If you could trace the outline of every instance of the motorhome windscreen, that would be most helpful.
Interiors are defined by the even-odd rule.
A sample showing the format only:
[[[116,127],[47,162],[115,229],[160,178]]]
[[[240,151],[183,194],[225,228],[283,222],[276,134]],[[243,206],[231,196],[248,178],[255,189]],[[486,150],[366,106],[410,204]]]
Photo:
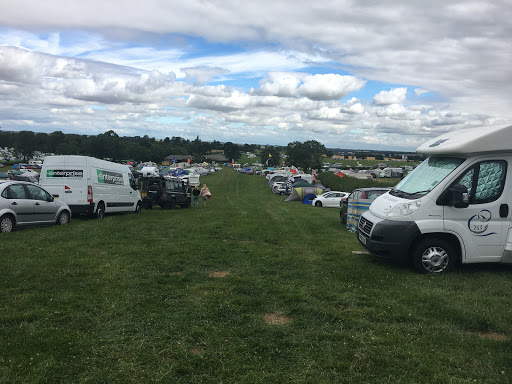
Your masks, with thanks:
[[[411,173],[398,184],[396,186],[390,193],[395,196],[416,198],[426,194],[432,190],[437,185],[454,170],[463,163],[465,159],[460,158],[442,157],[430,157],[424,161]]]

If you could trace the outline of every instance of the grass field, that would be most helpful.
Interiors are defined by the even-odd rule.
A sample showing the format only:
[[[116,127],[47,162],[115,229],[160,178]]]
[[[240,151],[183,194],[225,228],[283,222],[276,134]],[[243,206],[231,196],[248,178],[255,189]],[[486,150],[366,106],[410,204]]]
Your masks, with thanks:
[[[242,175],[227,169],[203,178],[214,196],[206,208],[143,211],[142,215],[114,215],[101,220],[74,219],[70,225],[24,229],[0,236],[0,383],[452,383],[512,383],[512,267],[473,265],[443,276],[417,275],[411,269],[363,255],[355,237],[340,226],[338,209],[320,208],[285,201],[270,191],[263,177]]]

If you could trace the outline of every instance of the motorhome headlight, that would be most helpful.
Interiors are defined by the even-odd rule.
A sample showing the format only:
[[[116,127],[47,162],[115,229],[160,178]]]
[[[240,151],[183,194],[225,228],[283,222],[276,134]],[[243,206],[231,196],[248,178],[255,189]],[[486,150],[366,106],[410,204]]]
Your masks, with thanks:
[[[392,208],[389,212],[387,216],[390,217],[401,217],[405,216],[410,215],[418,209],[420,208],[421,204],[421,200],[417,200],[413,201],[404,203],[401,203]]]

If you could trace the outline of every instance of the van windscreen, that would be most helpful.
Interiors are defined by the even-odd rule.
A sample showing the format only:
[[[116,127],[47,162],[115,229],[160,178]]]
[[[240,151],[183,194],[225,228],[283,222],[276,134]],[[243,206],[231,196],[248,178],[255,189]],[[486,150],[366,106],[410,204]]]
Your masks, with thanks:
[[[442,157],[430,157],[424,161],[412,172],[398,184],[396,186],[390,193],[395,196],[416,198],[429,192],[454,170],[462,164],[466,160],[462,158]]]

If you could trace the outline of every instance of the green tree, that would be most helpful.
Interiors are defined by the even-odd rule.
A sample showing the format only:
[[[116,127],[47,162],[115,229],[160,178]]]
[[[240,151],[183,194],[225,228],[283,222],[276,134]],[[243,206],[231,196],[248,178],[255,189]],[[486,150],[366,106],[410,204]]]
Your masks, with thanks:
[[[224,155],[230,162],[233,158],[235,161],[241,158],[241,151],[239,146],[238,145],[231,142],[226,142],[224,145]]]
[[[301,167],[304,171],[308,171],[312,169],[320,169],[322,165],[322,155],[327,151],[324,145],[315,140],[311,140],[303,143],[297,141],[288,144],[286,151],[288,158],[287,162],[289,165],[293,165],[297,167]]]
[[[30,131],[22,131],[18,133],[16,140],[14,148],[17,154],[22,155],[25,161],[31,158],[33,154],[36,149],[35,147],[36,141],[34,132]]]
[[[261,151],[261,153],[260,162],[270,167],[277,167],[281,165],[282,164],[282,160],[280,157],[280,151],[275,147],[268,147]]]

